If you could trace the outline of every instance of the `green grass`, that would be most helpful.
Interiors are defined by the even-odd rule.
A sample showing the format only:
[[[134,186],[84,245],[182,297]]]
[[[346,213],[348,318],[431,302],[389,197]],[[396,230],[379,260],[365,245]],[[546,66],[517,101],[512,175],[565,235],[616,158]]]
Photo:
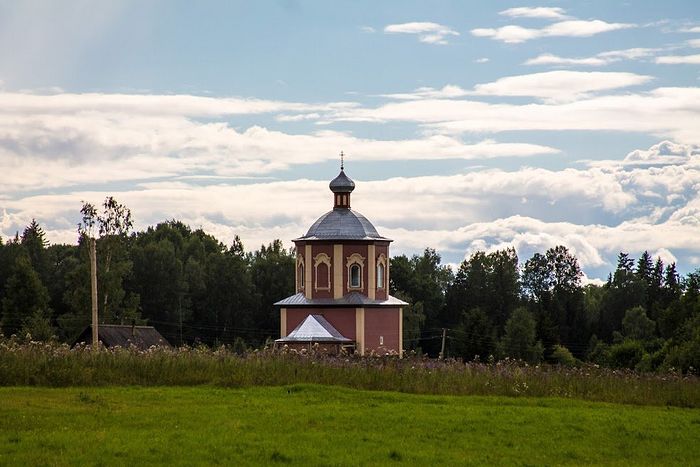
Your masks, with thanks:
[[[85,348],[71,349],[65,345],[34,343],[23,344],[10,340],[0,341],[0,386],[88,387],[93,386],[191,386],[204,385],[232,388],[302,384],[336,385],[356,389],[391,391],[416,394],[533,397],[557,397],[615,403],[700,408],[700,378],[675,372],[657,374],[600,368],[590,365],[570,368],[550,365],[528,366],[521,362],[505,361],[494,363],[467,363],[416,358],[376,357],[333,357],[321,354],[303,355],[262,351],[239,356],[226,348],[212,349],[205,348],[155,349],[140,351],[133,349],[106,350],[95,352]]]
[[[0,465],[142,465],[146,464],[303,465],[465,465],[473,464],[542,465],[546,464],[697,465],[700,455],[700,410],[669,407],[646,407],[551,398],[526,398],[416,395],[315,385],[286,386],[233,389],[209,387],[155,387],[53,388],[19,387],[0,388]]]

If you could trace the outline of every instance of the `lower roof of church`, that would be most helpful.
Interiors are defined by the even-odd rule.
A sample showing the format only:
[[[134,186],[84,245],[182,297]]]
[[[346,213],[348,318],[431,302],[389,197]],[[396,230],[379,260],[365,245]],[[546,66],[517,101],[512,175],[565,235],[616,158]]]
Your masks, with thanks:
[[[390,295],[384,300],[371,299],[365,295],[358,292],[351,292],[342,297],[337,299],[331,298],[307,298],[304,293],[298,293],[277,302],[273,305],[285,307],[296,306],[321,306],[325,307],[348,306],[354,307],[361,306],[406,306],[408,303]]]

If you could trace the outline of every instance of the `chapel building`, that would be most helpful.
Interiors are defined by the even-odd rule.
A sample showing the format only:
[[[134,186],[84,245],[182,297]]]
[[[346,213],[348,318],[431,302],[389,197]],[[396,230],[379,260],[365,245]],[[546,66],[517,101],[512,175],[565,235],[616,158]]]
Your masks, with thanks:
[[[332,351],[341,347],[350,348],[362,356],[372,352],[379,354],[395,353],[401,355],[403,350],[402,333],[402,309],[407,303],[389,295],[390,259],[389,247],[392,240],[380,235],[370,221],[361,214],[351,209],[351,196],[356,184],[345,174],[342,162],[340,173],[329,185],[333,195],[333,209],[320,217],[303,236],[293,240],[296,247],[296,294],[275,303],[280,309],[280,338],[275,343],[295,347],[318,344]]]

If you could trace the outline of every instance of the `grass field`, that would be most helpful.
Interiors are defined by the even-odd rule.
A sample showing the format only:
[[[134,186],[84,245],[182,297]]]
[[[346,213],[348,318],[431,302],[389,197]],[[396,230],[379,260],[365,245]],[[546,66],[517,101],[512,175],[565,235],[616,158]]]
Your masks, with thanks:
[[[416,395],[316,385],[297,385],[232,389],[209,387],[154,387],[54,388],[18,387],[0,388],[0,465],[68,465],[219,464],[232,465],[275,464],[318,465],[429,465],[499,464],[538,465],[548,464],[697,465],[700,458],[700,409],[622,405],[553,398],[526,398]]]
[[[35,343],[22,344],[12,340],[0,341],[0,386],[75,387],[146,386],[215,386],[225,388],[241,388],[261,386],[287,386],[297,384],[335,385],[353,389],[377,390],[430,395],[539,397],[556,397],[612,403],[700,408],[700,378],[679,372],[657,373],[640,373],[628,370],[616,370],[587,365],[572,367],[545,365],[533,366],[512,360],[493,363],[482,363],[418,358],[329,356],[315,353],[307,355],[261,351],[239,356],[228,348],[210,349],[206,348],[152,349],[141,351],[134,349],[115,349],[96,352],[84,347],[72,349],[66,345]]]

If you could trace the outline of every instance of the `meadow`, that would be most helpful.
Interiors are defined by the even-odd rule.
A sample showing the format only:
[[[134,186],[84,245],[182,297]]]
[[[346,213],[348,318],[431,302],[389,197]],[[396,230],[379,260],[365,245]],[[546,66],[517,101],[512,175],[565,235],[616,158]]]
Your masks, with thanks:
[[[86,347],[71,348],[66,345],[36,342],[22,343],[12,340],[0,341],[0,386],[35,386],[58,387],[83,386],[187,386],[206,385],[230,388],[303,384],[337,385],[355,389],[393,391],[416,394],[528,397],[556,397],[615,403],[700,408],[700,381],[698,377],[677,372],[657,373],[640,373],[629,370],[612,370],[589,365],[569,367],[547,365],[535,366],[512,360],[490,363],[467,363],[411,357],[400,359],[388,355],[364,358],[288,352],[257,351],[239,355],[227,348],[212,349],[206,348],[152,349],[145,351],[130,349],[104,350],[97,353]]]
[[[5,339],[0,342],[0,465],[146,465],[150,464],[305,465],[372,465],[402,463],[407,465],[556,464],[692,465],[700,456],[700,379],[676,372],[657,374],[583,366],[533,366],[510,360],[488,363],[441,361],[417,357],[373,356],[365,358],[266,350],[237,354],[228,348],[124,349],[94,351],[86,347]]]
[[[493,464],[504,465],[589,464],[628,465],[694,465],[700,457],[700,409],[636,406],[568,400],[559,398],[447,396],[410,395],[393,392],[358,390],[325,385],[295,385],[230,389],[205,386],[188,387],[105,387],[62,388],[0,387],[0,465],[147,465],[151,464],[300,465],[472,465]]]

